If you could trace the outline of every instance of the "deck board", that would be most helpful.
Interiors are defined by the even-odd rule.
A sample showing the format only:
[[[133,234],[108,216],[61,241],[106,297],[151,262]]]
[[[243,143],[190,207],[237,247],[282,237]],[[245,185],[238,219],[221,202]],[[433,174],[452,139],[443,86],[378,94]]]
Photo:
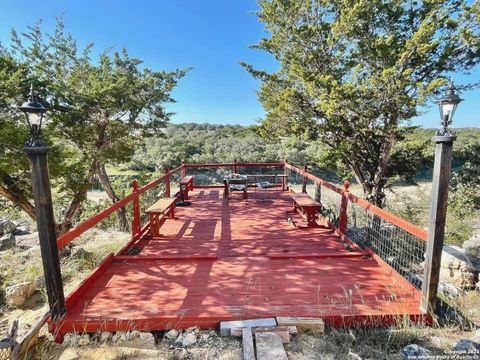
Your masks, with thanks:
[[[197,189],[189,194],[193,206],[176,208],[176,219],[167,219],[160,229],[160,236],[152,237],[148,234],[137,244],[142,251],[134,257],[116,257],[85,288],[83,292],[75,294],[75,301],[69,303],[67,317],[57,325],[51,325],[59,334],[81,328],[90,331],[107,330],[112,331],[132,328],[150,330],[192,326],[209,327],[216,326],[219,321],[255,317],[288,316],[310,316],[323,317],[327,323],[339,325],[360,323],[385,324],[393,321],[399,316],[419,317],[420,292],[386,264],[362,253],[351,253],[329,228],[296,228],[286,221],[293,204],[287,192],[276,192],[277,199],[250,199],[245,201],[235,194],[228,204],[224,204],[219,189]]]

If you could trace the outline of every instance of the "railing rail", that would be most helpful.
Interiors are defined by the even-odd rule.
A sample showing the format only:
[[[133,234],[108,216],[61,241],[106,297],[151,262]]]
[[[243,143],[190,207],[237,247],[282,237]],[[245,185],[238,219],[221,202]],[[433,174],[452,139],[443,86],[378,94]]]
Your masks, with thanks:
[[[132,231],[135,235],[141,230],[140,209],[139,203],[141,195],[158,185],[167,180],[169,185],[170,176],[183,170],[184,165],[182,165],[170,171],[166,174],[152,181],[143,187],[138,188],[138,182],[134,180],[132,183],[133,190],[131,194],[116,202],[107,208],[85,221],[79,224],[58,238],[57,243],[58,249],[62,249],[76,238],[88,230],[96,225],[116,211],[132,202],[133,204],[133,212]]]

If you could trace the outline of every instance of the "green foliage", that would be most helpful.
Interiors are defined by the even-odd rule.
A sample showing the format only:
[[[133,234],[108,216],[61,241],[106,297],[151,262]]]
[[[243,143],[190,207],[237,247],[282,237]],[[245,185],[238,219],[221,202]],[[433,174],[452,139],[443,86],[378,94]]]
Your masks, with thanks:
[[[475,213],[480,213],[480,144],[466,146],[463,150],[463,156],[466,162],[454,172],[450,183],[451,193],[452,191],[450,205],[455,213],[462,217],[469,216]]]
[[[447,73],[471,69],[480,59],[480,52],[478,44],[479,24],[471,19],[477,8],[471,9],[467,1],[454,0],[413,2],[393,0],[387,1],[320,0],[308,1],[282,0],[259,0],[261,9],[257,14],[270,36],[262,39],[255,47],[266,51],[280,61],[281,69],[272,75],[242,64],[254,76],[263,82],[258,95],[267,113],[259,132],[265,136],[281,136],[292,133],[303,134],[322,143],[331,159],[353,174],[361,185],[367,198],[378,205],[383,205],[383,188],[388,184],[388,176],[412,172],[419,163],[420,155],[423,151],[422,144],[410,143],[405,149],[395,149],[395,145],[405,134],[409,119],[417,115],[420,107],[428,103],[444,84]]]
[[[27,136],[25,121],[20,122],[17,106],[24,101],[28,83],[32,80],[40,101],[48,108],[48,121],[43,131],[53,146],[50,153],[50,166],[51,178],[63,210],[61,214],[57,214],[57,219],[69,226],[78,213],[94,174],[101,176],[101,169],[107,164],[117,164],[129,161],[132,157],[136,146],[146,137],[159,134],[171,115],[164,107],[174,101],[169,94],[188,70],[155,71],[144,66],[141,60],[130,57],[125,49],[119,52],[105,51],[100,54],[97,61],[92,60],[92,43],[80,51],[73,36],[65,32],[63,23],[60,18],[53,34],[43,34],[39,23],[29,28],[27,33],[19,35],[13,30],[11,50],[0,49],[0,150],[3,156],[0,162],[0,181],[2,173],[15,179],[20,195],[28,201],[30,196],[28,182],[28,165],[22,147]]]

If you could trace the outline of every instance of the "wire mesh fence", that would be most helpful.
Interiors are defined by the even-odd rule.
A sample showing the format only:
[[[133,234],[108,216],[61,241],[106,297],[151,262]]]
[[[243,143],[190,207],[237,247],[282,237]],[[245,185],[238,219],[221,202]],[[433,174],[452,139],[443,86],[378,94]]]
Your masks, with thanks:
[[[273,186],[281,183],[281,179],[273,175],[283,175],[283,165],[254,164],[232,163],[230,164],[209,164],[205,165],[199,164],[187,164],[186,169],[186,175],[190,175],[194,176],[194,186],[222,186],[225,178],[232,176],[233,174],[237,174],[249,176],[253,186],[255,182],[264,181],[274,182]]]
[[[188,176],[194,176],[194,186],[219,186],[223,185],[223,179],[228,175],[233,173],[233,167],[228,166],[214,167],[188,167],[187,165],[186,174]]]
[[[404,229],[373,213],[353,202],[349,202],[347,213],[347,224],[346,235],[354,242],[363,248],[369,248],[417,288],[421,289],[421,282],[423,275],[423,263],[425,259],[426,245],[426,241],[412,234]]]

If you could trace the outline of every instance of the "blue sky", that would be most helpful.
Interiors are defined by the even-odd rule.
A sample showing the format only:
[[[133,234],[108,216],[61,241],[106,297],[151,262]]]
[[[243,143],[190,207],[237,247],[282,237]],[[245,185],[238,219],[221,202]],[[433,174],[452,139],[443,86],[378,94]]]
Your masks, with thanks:
[[[178,102],[168,108],[176,113],[173,122],[202,122],[250,125],[265,114],[257,99],[255,92],[259,85],[237,62],[243,61],[273,72],[278,67],[272,56],[257,50],[249,49],[263,34],[263,27],[254,15],[257,5],[255,0],[162,0],[154,1],[88,0],[76,1],[46,0],[30,3],[0,0],[0,41],[4,44],[9,43],[10,31],[13,27],[19,32],[25,31],[27,26],[42,18],[44,30],[49,31],[53,28],[56,16],[62,14],[68,32],[72,33],[81,46],[93,41],[95,45],[94,50],[101,51],[109,47],[116,49],[126,47],[130,55],[144,60],[146,66],[156,69],[172,70],[176,68],[193,67],[192,71],[180,82],[173,95]],[[461,94],[466,101],[460,105],[454,120],[456,127],[480,126],[480,89]],[[433,105],[413,123],[427,127],[438,127],[438,109]],[[480,81],[480,71],[467,76],[455,75],[455,82]]]

